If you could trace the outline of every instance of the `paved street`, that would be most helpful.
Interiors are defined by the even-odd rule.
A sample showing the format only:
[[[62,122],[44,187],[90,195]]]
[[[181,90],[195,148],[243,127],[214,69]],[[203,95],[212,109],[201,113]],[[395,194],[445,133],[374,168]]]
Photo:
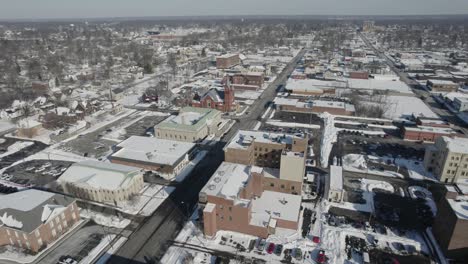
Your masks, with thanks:
[[[298,61],[304,54],[306,50],[302,50],[287,66],[274,82],[265,90],[261,97],[250,109],[250,114],[245,118],[240,119],[227,134],[223,137],[222,141],[215,145],[207,157],[196,167],[192,173],[171,195],[158,209],[152,216],[146,219],[134,233],[130,236],[128,240],[110,259],[107,263],[156,263],[164,254],[169,245],[168,242],[174,239],[185,223],[187,215],[193,211],[198,201],[198,193],[206,183],[214,172],[224,159],[223,148],[226,143],[234,136],[238,129],[252,129],[260,118],[264,110],[265,103],[274,99],[277,86],[286,82],[288,76],[293,70]]]

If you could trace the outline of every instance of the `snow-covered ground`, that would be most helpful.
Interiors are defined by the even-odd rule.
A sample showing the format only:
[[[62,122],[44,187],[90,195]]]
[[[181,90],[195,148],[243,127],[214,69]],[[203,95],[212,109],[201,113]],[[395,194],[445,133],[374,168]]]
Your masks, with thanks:
[[[124,237],[120,237],[113,243],[112,243],[110,248],[106,252],[96,263],[97,264],[106,264],[109,259],[123,244],[128,239]]]
[[[128,200],[117,203],[117,208],[118,210],[126,213],[135,215],[136,214],[147,216],[151,215],[170,194],[175,188],[175,187],[159,185],[155,184],[150,184],[143,188],[140,194],[136,195],[132,198]]]
[[[416,97],[408,96],[388,96],[385,108],[384,117],[391,119],[398,119],[410,116],[412,115],[417,116],[422,116],[430,118],[438,118],[438,115],[433,112],[422,100]]]
[[[7,151],[1,154],[0,155],[0,159],[7,156],[11,155],[25,148],[33,145],[35,143],[31,141],[16,141],[18,142],[14,142],[12,145],[8,146]]]
[[[277,120],[268,120],[266,123],[273,126],[283,127],[300,128],[301,128],[320,129],[320,125],[312,124],[293,123],[291,122],[284,122]]]
[[[130,224],[130,219],[120,218],[118,216],[112,215],[108,215],[97,212],[87,209],[81,209],[80,211],[80,215],[82,218],[89,219],[93,220],[97,224],[109,227],[120,228],[124,228]]]
[[[378,168],[368,168],[367,161],[370,160],[377,162],[380,160],[379,157],[371,156],[370,155],[366,156],[359,154],[346,154],[342,159],[343,165],[343,169],[347,171],[363,173],[376,175],[381,176],[393,177],[400,178],[404,178],[404,176],[397,172],[389,171],[383,170],[385,171],[378,170]]]
[[[337,140],[337,134],[338,130],[337,129],[334,125],[334,116],[328,113],[324,113],[320,116],[324,121],[324,129],[321,141],[320,149],[321,151],[320,161],[323,168],[329,167],[328,166],[329,158],[333,145]]]

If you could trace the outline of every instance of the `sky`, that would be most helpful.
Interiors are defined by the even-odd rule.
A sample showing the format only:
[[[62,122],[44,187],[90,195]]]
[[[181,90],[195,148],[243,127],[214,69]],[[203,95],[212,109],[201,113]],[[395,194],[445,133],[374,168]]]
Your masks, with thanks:
[[[0,19],[6,19],[73,18],[124,17],[157,16],[194,16],[239,15],[419,15],[442,14],[468,14],[468,0],[0,0]]]

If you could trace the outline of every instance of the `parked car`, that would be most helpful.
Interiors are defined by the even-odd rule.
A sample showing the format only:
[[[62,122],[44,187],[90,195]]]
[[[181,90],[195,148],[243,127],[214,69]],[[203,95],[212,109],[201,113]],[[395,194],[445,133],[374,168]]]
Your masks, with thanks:
[[[264,239],[260,239],[260,241],[257,247],[257,248],[259,251],[263,251],[264,250],[266,245],[266,241]]]
[[[302,251],[300,248],[295,248],[293,251],[293,257],[297,260],[299,261],[302,260],[303,256]]]
[[[280,256],[283,250],[283,245],[279,244],[277,245],[276,246],[274,252],[276,255]]]
[[[317,256],[317,262],[320,263],[325,263],[326,261],[326,257],[325,252],[324,250],[320,250]]]
[[[272,254],[275,248],[275,244],[274,243],[270,243],[267,248],[267,250],[266,250],[268,254]]]
[[[320,237],[316,236],[315,235],[312,239],[313,242],[318,244],[319,242],[320,244]]]

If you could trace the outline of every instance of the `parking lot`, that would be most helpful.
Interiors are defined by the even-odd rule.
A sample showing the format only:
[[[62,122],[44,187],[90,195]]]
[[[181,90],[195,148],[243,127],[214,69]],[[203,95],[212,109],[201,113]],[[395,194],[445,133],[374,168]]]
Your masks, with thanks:
[[[72,163],[67,161],[49,160],[33,160],[24,162],[12,167],[8,168],[1,177],[6,177],[3,179],[25,186],[42,186],[40,187],[50,186],[51,183],[55,182]]]
[[[147,116],[125,128],[126,134],[125,133],[125,138],[127,138],[131,136],[143,136],[148,132],[155,134],[154,133],[154,126],[158,124],[168,117],[166,116]]]
[[[107,228],[91,223],[87,223],[86,225],[74,233],[60,244],[60,246],[50,251],[43,259],[38,262],[38,264],[56,264],[61,256],[70,256],[79,262],[80,261],[89,254],[90,251],[97,246],[104,237],[104,236],[108,234]]]
[[[33,142],[33,145],[24,148],[10,155],[4,157],[0,159],[0,169],[3,168],[7,167],[16,162],[45,149],[47,145],[41,142]],[[21,140],[10,138],[1,138],[3,142],[3,143],[0,144],[0,148],[4,153],[8,148],[8,147],[15,143],[16,142],[22,142]]]

